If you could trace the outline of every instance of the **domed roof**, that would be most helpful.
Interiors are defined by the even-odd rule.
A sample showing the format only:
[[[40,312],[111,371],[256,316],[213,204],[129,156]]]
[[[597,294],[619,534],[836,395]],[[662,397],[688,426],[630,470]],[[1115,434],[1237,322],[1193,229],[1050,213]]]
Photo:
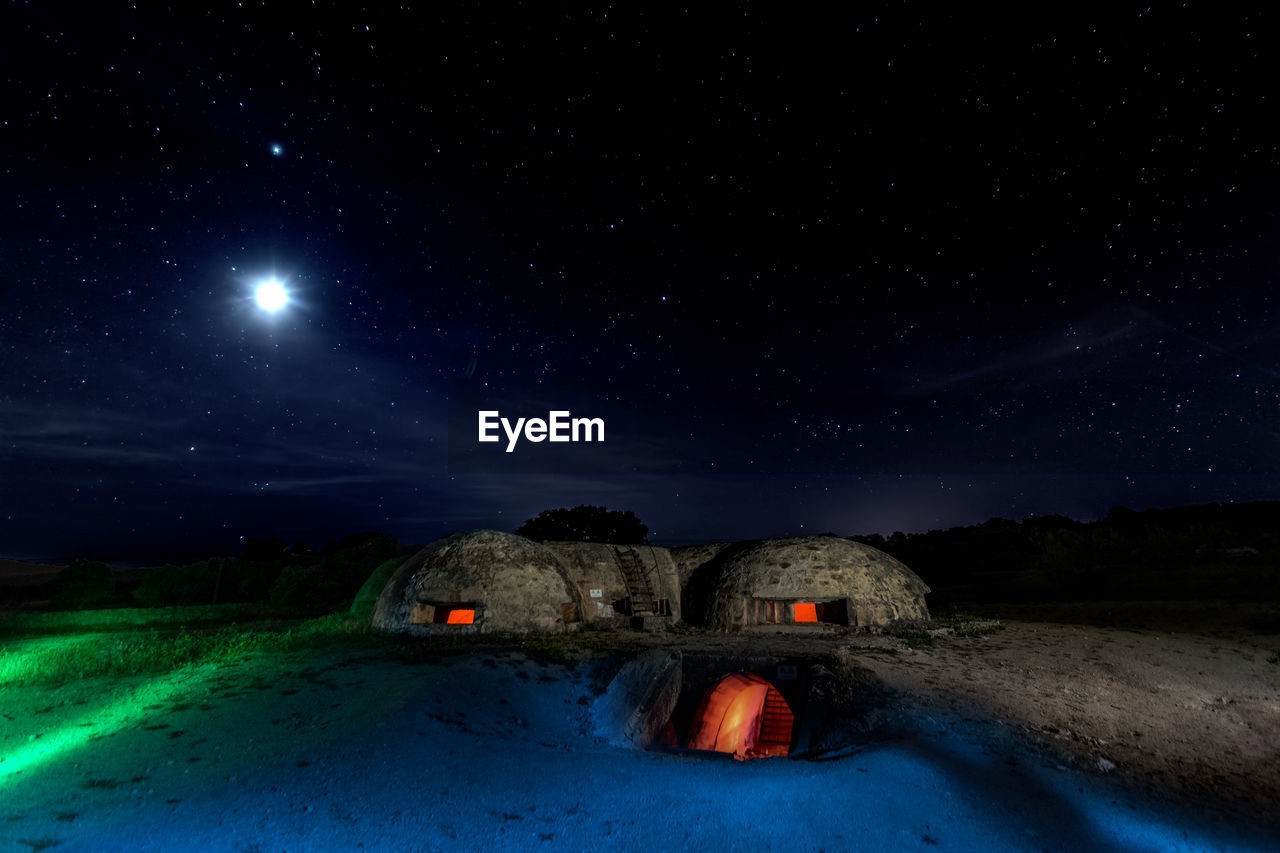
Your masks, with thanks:
[[[930,589],[913,571],[892,556],[864,544],[836,537],[819,536],[764,540],[723,554],[716,575],[710,609],[711,623],[722,627],[739,622],[730,612],[743,597],[768,600],[823,600],[848,599],[858,614],[855,624],[876,624],[898,618],[928,618],[923,597]]]
[[[581,611],[580,593],[569,581],[556,555],[542,545],[519,536],[492,530],[475,530],[456,533],[431,543],[404,563],[389,580],[378,599],[373,621],[374,627],[391,632],[425,634],[459,630],[458,626],[433,617],[434,610],[446,611],[457,605],[474,610],[471,631],[563,630],[566,603]]]

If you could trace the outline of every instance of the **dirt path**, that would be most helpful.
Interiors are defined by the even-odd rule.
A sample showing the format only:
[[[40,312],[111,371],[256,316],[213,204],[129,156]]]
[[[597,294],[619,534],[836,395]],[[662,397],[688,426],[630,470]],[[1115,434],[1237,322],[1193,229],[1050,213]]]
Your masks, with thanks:
[[[1280,668],[1276,650],[1280,637],[1260,645],[1257,639],[1030,622],[1005,622],[1004,630],[982,638],[944,639],[921,649],[907,648],[892,654],[851,648],[858,662],[870,668],[890,689],[931,701],[969,717],[1003,721],[1032,733],[1082,766],[1134,781],[1155,792],[1249,816],[1275,812],[1280,801]]]

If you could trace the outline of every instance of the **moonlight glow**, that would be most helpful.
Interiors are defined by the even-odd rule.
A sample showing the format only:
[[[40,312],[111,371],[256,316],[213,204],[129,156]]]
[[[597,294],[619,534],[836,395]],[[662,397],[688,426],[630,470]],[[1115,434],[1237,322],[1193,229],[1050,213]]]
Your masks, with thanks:
[[[260,308],[269,313],[275,313],[282,309],[289,301],[288,293],[282,284],[274,278],[258,285],[255,292],[255,298]]]

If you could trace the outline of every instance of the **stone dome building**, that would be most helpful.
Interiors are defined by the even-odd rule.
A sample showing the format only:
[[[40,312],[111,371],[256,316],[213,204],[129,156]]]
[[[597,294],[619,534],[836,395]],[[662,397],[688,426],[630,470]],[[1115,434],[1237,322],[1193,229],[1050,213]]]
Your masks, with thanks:
[[[883,626],[900,619],[929,619],[925,596],[930,588],[902,562],[872,547],[838,537],[822,536],[766,540],[724,550],[697,571],[707,573],[705,611],[709,626],[723,630],[737,630],[748,626],[780,624],[813,625]]]
[[[374,610],[373,627],[387,632],[420,635],[458,632],[465,633],[561,631],[579,621],[584,608],[580,590],[568,577],[556,555],[544,546],[519,536],[490,530],[475,530],[456,533],[431,543],[401,565],[383,588]]]
[[[665,548],[648,545],[618,545],[589,542],[550,541],[542,544],[558,557],[569,579],[576,584],[585,602],[584,621],[606,624],[637,624],[658,627],[679,622],[681,617],[680,605],[681,583],[669,551]]]

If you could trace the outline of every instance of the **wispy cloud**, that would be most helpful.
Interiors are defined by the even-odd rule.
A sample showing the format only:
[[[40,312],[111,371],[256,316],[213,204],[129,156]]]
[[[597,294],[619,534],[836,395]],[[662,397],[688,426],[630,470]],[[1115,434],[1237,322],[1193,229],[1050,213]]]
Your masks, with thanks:
[[[1038,340],[1026,341],[1021,347],[978,365],[913,385],[908,392],[913,395],[926,395],[980,381],[1007,380],[1021,381],[1031,376],[1055,378],[1057,374],[1052,368],[1092,369],[1101,357],[1112,355],[1149,337],[1159,330],[1154,317],[1130,310],[1121,311],[1105,310],[1064,323],[1051,334]]]

